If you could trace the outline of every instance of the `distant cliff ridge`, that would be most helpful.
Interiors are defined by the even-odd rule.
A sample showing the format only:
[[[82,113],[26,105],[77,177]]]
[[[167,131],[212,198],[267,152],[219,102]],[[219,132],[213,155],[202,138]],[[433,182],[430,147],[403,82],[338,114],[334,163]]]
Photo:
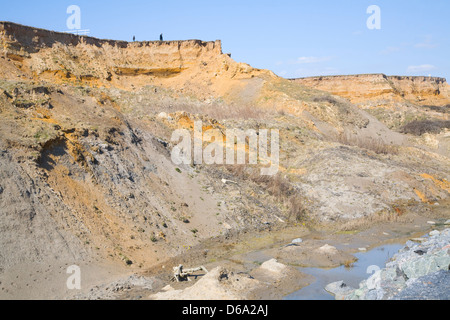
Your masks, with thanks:
[[[290,80],[304,85],[329,92],[349,99],[355,103],[360,103],[369,100],[381,103],[384,101],[398,101],[407,100],[416,104],[439,105],[445,105],[450,103],[450,87],[447,83],[445,78],[420,76],[389,76],[382,74],[360,74],[358,75],[320,76],[315,77],[299,78]]]
[[[391,79],[402,80],[406,80],[429,81],[433,81],[438,83],[442,83],[446,82],[446,79],[442,77],[420,76],[395,76],[397,75],[390,76],[380,73],[373,74],[365,74],[343,75],[316,76],[309,77],[295,78],[289,80],[302,80],[311,79],[309,80],[315,79],[320,80],[343,79],[353,79],[357,78],[362,79],[371,79],[371,80],[379,78],[393,80]]]

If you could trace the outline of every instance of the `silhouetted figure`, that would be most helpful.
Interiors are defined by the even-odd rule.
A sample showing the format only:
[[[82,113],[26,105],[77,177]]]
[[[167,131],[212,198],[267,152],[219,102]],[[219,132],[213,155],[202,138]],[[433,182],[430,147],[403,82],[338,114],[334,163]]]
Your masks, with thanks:
[[[163,34],[161,34],[160,37],[160,41],[163,41]]]
[[[135,40],[135,36],[133,36],[133,43]]]

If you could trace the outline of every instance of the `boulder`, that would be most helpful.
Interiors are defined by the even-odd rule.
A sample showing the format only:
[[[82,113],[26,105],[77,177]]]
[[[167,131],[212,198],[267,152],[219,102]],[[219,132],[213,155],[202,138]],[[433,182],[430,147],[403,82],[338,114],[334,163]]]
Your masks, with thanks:
[[[348,295],[356,289],[351,287],[350,287],[342,281],[339,281],[328,284],[325,288],[325,290],[330,293],[334,295],[336,300],[342,300]]]

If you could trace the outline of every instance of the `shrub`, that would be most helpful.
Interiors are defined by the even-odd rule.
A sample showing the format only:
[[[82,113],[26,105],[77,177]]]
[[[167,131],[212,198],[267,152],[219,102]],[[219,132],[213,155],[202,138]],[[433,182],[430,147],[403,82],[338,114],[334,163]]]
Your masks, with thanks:
[[[340,103],[337,99],[332,96],[328,95],[318,95],[313,97],[312,96],[312,101],[315,102],[325,102],[336,105],[340,104]]]
[[[294,195],[291,195],[289,199],[289,214],[288,218],[291,219],[295,219],[295,221],[304,221],[307,217],[307,211],[303,204],[302,200]]]
[[[380,139],[375,139],[368,137],[363,137],[346,133],[341,134],[336,136],[336,141],[342,144],[350,146],[357,146],[357,147],[373,151],[378,154],[398,154],[398,147],[393,145],[386,144]]]
[[[288,219],[298,221],[305,221],[307,217],[307,210],[298,192],[290,182],[280,173],[273,176],[265,176],[260,174],[259,168],[250,168],[246,171],[243,165],[237,166],[226,166],[226,169],[233,174],[233,175],[245,180],[250,180],[256,183],[263,188],[272,196],[276,198],[281,202],[285,204],[288,209],[287,216]]]
[[[403,133],[417,135],[415,136],[420,136],[426,133],[430,133],[437,134],[441,132],[444,128],[450,128],[450,120],[437,120],[416,120],[409,123],[402,127],[400,131]]]
[[[450,104],[448,104],[443,106],[425,105],[421,107],[426,108],[433,111],[443,113],[450,113]]]

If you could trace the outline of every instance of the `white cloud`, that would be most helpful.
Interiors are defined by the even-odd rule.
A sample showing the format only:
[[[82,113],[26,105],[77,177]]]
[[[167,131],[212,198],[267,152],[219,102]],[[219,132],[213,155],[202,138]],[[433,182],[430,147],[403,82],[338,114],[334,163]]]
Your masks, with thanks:
[[[414,45],[414,47],[419,48],[425,48],[430,49],[435,48],[439,45],[431,43],[424,42],[422,43],[418,43]]]
[[[433,42],[433,38],[431,35],[427,35],[424,40],[423,42],[418,43],[413,46],[417,48],[422,48],[429,49],[436,48],[438,45],[434,43]]]
[[[387,47],[385,50],[381,51],[381,54],[389,54],[401,51],[401,48],[399,47],[389,46],[391,47]]]
[[[407,68],[407,72],[414,73],[425,72],[430,71],[436,69],[436,67],[432,65],[428,64],[422,64],[424,65],[410,66]]]
[[[315,64],[332,60],[332,57],[329,56],[327,57],[307,56],[301,56],[303,57],[299,57],[296,59],[292,59],[285,61],[275,61],[275,65],[278,66],[284,65],[311,64]]]
[[[331,57],[320,57],[310,56],[308,57],[300,57],[293,63],[302,64],[307,64],[323,62],[331,60]]]

